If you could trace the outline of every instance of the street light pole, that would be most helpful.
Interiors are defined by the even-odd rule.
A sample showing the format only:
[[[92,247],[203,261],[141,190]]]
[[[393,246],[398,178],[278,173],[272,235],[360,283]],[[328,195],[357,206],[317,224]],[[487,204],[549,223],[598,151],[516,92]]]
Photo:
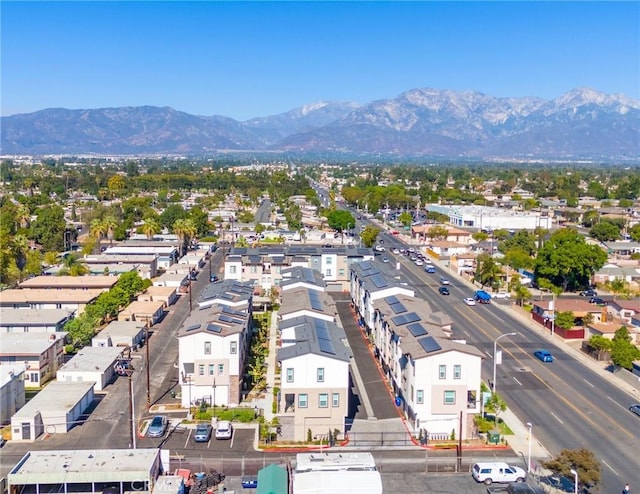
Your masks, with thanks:
[[[531,472],[531,465],[532,447],[532,443],[533,439],[532,434],[532,427],[533,427],[532,423],[528,422],[527,422],[526,426],[527,425],[529,432],[528,454],[527,471],[529,475]]]
[[[574,494],[578,494],[578,474],[576,470],[575,469],[571,469],[570,472],[574,477]]]
[[[212,404],[212,408],[214,412],[214,417],[215,415],[215,408],[216,396],[215,398],[216,390],[216,381],[214,376],[213,383],[213,389]]]
[[[508,333],[500,335],[494,342],[493,363],[493,376],[492,389],[494,395],[496,392],[496,382],[497,360],[497,344],[500,339],[504,337],[516,335],[518,333],[512,332],[513,333]]]

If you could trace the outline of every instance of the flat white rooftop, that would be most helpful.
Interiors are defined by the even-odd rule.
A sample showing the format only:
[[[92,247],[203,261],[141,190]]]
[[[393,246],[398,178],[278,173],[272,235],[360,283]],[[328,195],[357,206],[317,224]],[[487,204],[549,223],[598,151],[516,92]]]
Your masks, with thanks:
[[[28,420],[34,417],[38,411],[46,416],[48,413],[67,412],[73,409],[76,405],[89,390],[95,386],[95,382],[68,382],[52,381],[45,386],[42,390],[13,415],[12,420],[23,417]]]
[[[29,356],[40,355],[56,343],[57,340],[64,340],[67,334],[66,332],[57,332],[53,333],[39,332],[9,332],[2,334],[2,338],[0,338],[0,355],[7,356]]]
[[[141,483],[155,473],[160,463],[160,448],[147,449],[62,450],[30,451],[16,464],[7,476],[9,485],[57,484],[87,482],[132,481],[137,481]]]
[[[361,452],[357,453],[298,453],[296,456],[296,472],[324,471],[329,470],[363,470],[367,471],[376,470],[375,462],[372,454],[367,452]]]
[[[83,348],[67,362],[58,369],[58,373],[79,372],[94,372],[99,371],[104,372],[107,368],[112,366],[114,362],[123,352],[123,348],[119,347],[95,347],[87,346]]]
[[[32,326],[38,326],[56,324],[67,318],[76,311],[64,309],[26,309],[28,308],[17,309],[2,307],[0,310],[0,327],[19,325]]]

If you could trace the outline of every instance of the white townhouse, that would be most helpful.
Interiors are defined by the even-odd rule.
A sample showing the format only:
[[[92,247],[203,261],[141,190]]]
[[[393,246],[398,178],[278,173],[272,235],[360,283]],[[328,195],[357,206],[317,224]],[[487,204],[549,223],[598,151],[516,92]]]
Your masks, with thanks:
[[[296,266],[282,271],[282,278],[280,285],[282,291],[292,290],[300,287],[325,292],[327,284],[324,280],[322,275],[319,271],[299,266]]]
[[[281,371],[281,381],[280,390],[277,400],[278,411],[277,416],[281,425],[282,438],[286,440],[299,441],[306,440],[309,429],[314,437],[326,440],[328,432],[337,430],[343,434],[345,430],[345,418],[348,414],[348,400],[350,384],[349,371],[351,352],[345,343],[346,337],[342,328],[332,322],[308,316],[300,316],[280,322],[282,345],[277,354],[277,358]],[[288,298],[291,292],[287,292],[282,299]]]
[[[401,353],[398,348],[403,339],[428,334],[439,337],[450,338],[452,331],[452,320],[448,315],[438,311],[433,312],[428,301],[405,296],[395,295],[377,300],[374,305],[373,326],[368,328],[375,350],[375,354],[388,377],[393,379],[392,370],[398,371],[398,363]]]
[[[179,364],[179,384],[181,388],[181,405],[186,407],[199,401],[220,406],[234,406],[240,403],[246,358],[250,344],[252,329],[251,305],[246,303],[243,308],[220,305],[205,307],[191,313],[178,332]]]
[[[12,415],[24,405],[26,401],[25,388],[25,373],[26,367],[23,363],[10,365],[0,365],[0,423],[5,424],[10,421]]]
[[[408,419],[414,421],[414,430],[423,429],[426,438],[438,438],[449,437],[453,430],[456,437],[467,439],[472,437],[474,429],[474,416],[480,412],[480,393],[482,353],[475,347],[454,341],[427,335],[415,338],[408,338],[400,342],[399,374],[396,381],[401,384],[400,392]],[[463,418],[460,432],[460,413]]]
[[[380,272],[372,262],[365,261],[351,266],[350,295],[360,322],[369,332],[374,325],[374,305],[375,301],[389,296],[400,295],[411,297],[415,296],[414,290],[408,287],[397,285],[392,282]]]
[[[291,319],[301,316],[307,316],[320,319],[331,322],[335,322],[337,315],[337,309],[333,300],[327,293],[308,288],[301,287],[283,292],[281,307],[278,312],[281,321],[285,321]]]
[[[254,289],[252,283],[242,283],[237,281],[224,279],[225,280],[207,285],[200,295],[197,301],[198,307],[201,309],[215,305],[220,304],[235,308],[241,308],[252,304]]]

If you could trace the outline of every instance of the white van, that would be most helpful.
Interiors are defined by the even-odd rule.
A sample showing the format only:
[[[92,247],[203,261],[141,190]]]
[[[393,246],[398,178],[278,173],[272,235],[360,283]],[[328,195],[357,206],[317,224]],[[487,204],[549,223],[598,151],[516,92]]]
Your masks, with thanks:
[[[518,467],[509,465],[503,462],[475,463],[472,468],[472,477],[478,482],[482,482],[488,485],[494,482],[501,483],[520,482],[524,482],[527,474],[523,469]]]

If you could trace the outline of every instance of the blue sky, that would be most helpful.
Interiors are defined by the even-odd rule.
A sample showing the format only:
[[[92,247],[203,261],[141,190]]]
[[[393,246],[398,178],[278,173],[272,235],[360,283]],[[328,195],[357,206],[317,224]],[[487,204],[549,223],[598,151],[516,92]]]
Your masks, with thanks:
[[[153,2],[31,2],[2,0],[1,10],[1,112],[3,116],[54,107],[87,108],[149,105],[166,106],[198,115],[222,115],[241,120],[280,113],[320,100],[366,102],[393,97],[413,88],[473,90],[500,97],[539,96],[550,100],[576,87],[586,86],[608,93],[620,93],[640,99],[640,2],[337,2]]]

